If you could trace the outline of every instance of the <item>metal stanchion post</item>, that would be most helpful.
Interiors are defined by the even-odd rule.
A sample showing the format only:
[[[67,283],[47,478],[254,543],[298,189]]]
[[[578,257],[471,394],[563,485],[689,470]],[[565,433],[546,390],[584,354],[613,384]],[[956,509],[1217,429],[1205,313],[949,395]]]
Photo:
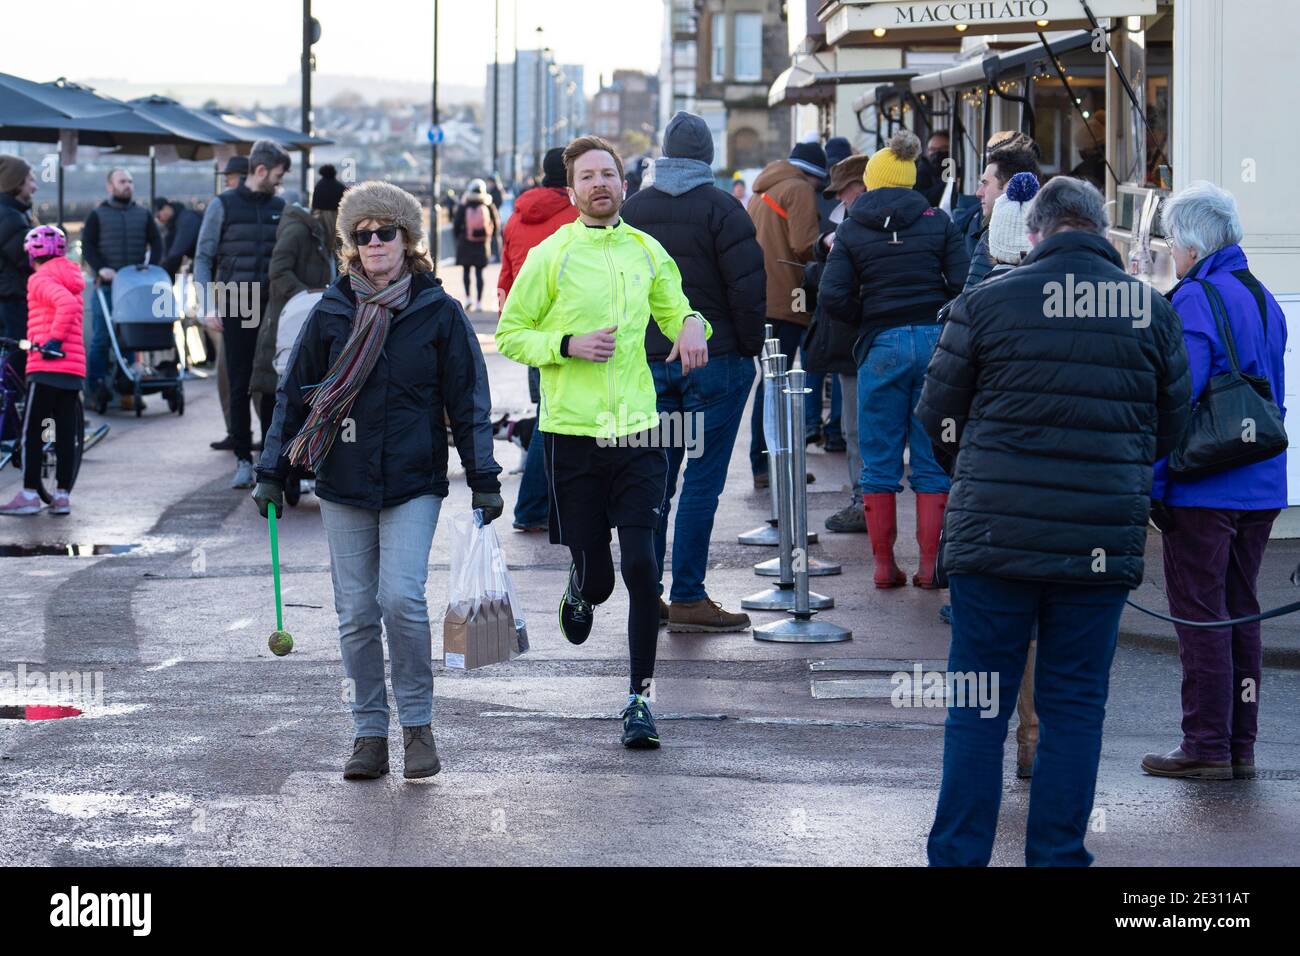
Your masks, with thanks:
[[[815,620],[809,587],[810,562],[804,547],[791,555],[794,580],[795,603],[790,618],[753,628],[754,639],[771,642],[814,643],[842,642],[851,639],[851,631],[829,622]],[[788,410],[783,422],[791,427],[791,432],[782,432],[783,444],[788,441],[789,474],[792,479],[788,500],[790,507],[782,513],[783,520],[787,513],[793,518],[791,535],[785,540],[801,541],[807,529],[807,507],[804,441],[805,437],[804,413],[804,397],[809,391],[804,384],[804,370],[794,368],[785,377],[781,407]]]
[[[750,530],[738,536],[738,543],[742,545],[776,547],[781,543],[778,529],[779,517],[778,482],[775,458],[768,449],[767,464],[769,480],[770,515],[766,524]],[[774,337],[773,327],[769,322],[765,327],[765,339],[762,350],[760,364],[760,374],[764,376],[765,390],[770,386],[770,376],[767,363],[768,355],[780,353],[780,341]],[[808,544],[815,544],[818,540],[816,532],[807,534]]]
[[[767,356],[764,372],[766,389],[772,389],[776,399],[776,443],[768,443],[769,461],[773,463],[773,486],[776,490],[775,512],[777,516],[779,557],[755,566],[755,572],[765,574],[759,569],[771,565],[778,579],[777,586],[745,597],[740,603],[744,610],[791,610],[797,604],[793,560],[793,543],[796,539],[793,524],[790,457],[791,453],[788,404],[785,394],[786,356],[781,354],[778,340],[770,340],[766,347]],[[834,607],[833,598],[815,593],[806,599],[819,609]]]

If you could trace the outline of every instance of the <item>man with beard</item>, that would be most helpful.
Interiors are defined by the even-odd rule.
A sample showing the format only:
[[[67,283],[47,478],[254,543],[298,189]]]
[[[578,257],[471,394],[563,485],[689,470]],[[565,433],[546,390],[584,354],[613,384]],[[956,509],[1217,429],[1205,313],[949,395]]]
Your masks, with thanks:
[[[117,271],[128,266],[149,263],[161,265],[165,254],[161,233],[150,211],[133,201],[133,176],[124,168],[115,168],[109,172],[107,179],[108,197],[88,215],[83,228],[81,242],[83,261],[94,275],[96,286],[106,286],[103,298],[111,300],[111,285]],[[110,340],[106,319],[99,296],[88,290],[91,301],[92,341],[88,356],[85,389],[89,404],[97,405],[108,397],[104,393],[114,378],[110,368]],[[134,408],[132,395],[122,394],[122,408]]]
[[[687,302],[677,266],[656,240],[619,218],[626,187],[622,162],[612,145],[597,136],[581,136],[563,152],[569,193],[580,219],[561,228],[531,250],[510,291],[495,336],[500,354],[541,370],[540,438],[543,442],[548,475],[551,542],[568,546],[573,560],[559,610],[560,628],[570,643],[583,644],[591,630],[594,606],[608,600],[615,583],[610,544],[612,528],[619,529],[621,572],[630,597],[628,628],[631,680],[623,718],[622,744],[633,749],[657,748],[660,742],[649,704],[659,625],[658,569],[654,538],[663,505],[668,456],[659,439],[656,392],[645,350],[646,329],[651,316],[673,346],[667,362],[680,360],[683,376],[707,363],[710,326]]]

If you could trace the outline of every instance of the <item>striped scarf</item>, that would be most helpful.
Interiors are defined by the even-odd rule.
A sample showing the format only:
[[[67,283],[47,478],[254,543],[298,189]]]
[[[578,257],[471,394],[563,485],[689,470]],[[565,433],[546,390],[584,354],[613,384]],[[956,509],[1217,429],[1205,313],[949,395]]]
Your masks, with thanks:
[[[411,273],[407,272],[381,290],[377,289],[362,269],[354,266],[349,272],[351,287],[356,297],[357,307],[350,336],[341,354],[321,382],[304,388],[303,394],[310,404],[310,411],[302,428],[289,446],[288,459],[291,464],[316,472],[335,441],[340,425],[346,418],[358,394],[373,370],[385,343],[393,315],[406,307],[410,297]]]

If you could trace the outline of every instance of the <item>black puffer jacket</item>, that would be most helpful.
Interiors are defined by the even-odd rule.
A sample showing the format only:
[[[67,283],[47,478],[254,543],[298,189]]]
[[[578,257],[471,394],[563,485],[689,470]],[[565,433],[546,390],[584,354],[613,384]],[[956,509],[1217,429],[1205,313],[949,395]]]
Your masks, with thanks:
[[[939,309],[961,291],[970,262],[960,233],[945,212],[932,208],[922,194],[910,189],[892,187],[870,190],[857,199],[840,225],[820,283],[818,300],[822,312],[832,320],[861,326],[854,357],[860,365],[877,333],[900,326],[935,322]]]
[[[27,280],[32,271],[24,245],[26,233],[32,228],[31,206],[8,194],[0,194],[0,299],[26,300]]]
[[[410,305],[394,317],[382,353],[351,409],[355,441],[335,440],[317,475],[316,493],[325,500],[375,510],[396,506],[421,495],[448,495],[446,415],[472,490],[499,493],[499,466],[494,459],[488,378],[477,338],[461,306],[444,292],[439,281],[424,273],[413,278]],[[284,452],[303,424],[308,410],[301,389],[322,380],[346,344],[357,305],[347,275],[332,284],[303,326],[278,389],[275,415],[258,467],[259,478],[284,482],[289,468]]]
[[[761,351],[766,310],[766,276],[762,249],[758,244],[753,223],[743,206],[731,195],[709,182],[673,196],[655,186],[642,189],[624,203],[622,217],[630,224],[654,237],[675,261],[681,273],[683,289],[692,308],[703,314],[714,330],[708,343],[709,355],[757,355]],[[646,348],[648,361],[664,361],[673,346],[652,321],[647,329]]]
[[[962,295],[952,304],[916,410],[944,464],[957,452],[945,520],[944,567],[950,572],[1077,584],[1139,586],[1142,576],[1153,462],[1169,452],[1183,430],[1190,404],[1190,383],[1181,325],[1169,302],[1123,271],[1120,257],[1103,237],[1073,230],[1046,239],[1017,268]],[[1078,296],[1088,292],[1106,303],[1107,318],[1093,317]]]

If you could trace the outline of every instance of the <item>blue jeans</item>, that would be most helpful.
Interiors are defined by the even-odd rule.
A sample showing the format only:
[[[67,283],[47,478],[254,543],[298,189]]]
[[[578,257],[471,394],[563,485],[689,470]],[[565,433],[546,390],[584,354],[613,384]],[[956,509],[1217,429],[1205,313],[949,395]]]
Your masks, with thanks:
[[[443,498],[427,494],[391,508],[376,511],[319,500],[330,552],[331,574],[338,618],[343,669],[351,684],[345,686],[354,718],[355,736],[388,737],[389,712],[385,688],[381,622],[387,635],[393,686],[400,724],[406,728],[431,724],[433,680],[430,620],[425,592],[429,553]]]
[[[724,486],[733,449],[754,374],[753,359],[732,354],[710,358],[707,365],[683,377],[680,363],[650,362],[658,398],[658,412],[674,414],[673,432],[694,442],[685,471],[674,531],[671,600],[675,602],[695,602],[707,597],[705,584],[710,539],[719,498]],[[688,449],[678,440],[668,450],[669,462],[660,522],[655,534],[656,556],[661,580],[665,564],[668,520],[679,471]]]
[[[858,431],[863,467],[861,489],[862,493],[897,493],[902,491],[904,446],[910,447],[910,483],[913,491],[919,493],[948,493],[951,481],[934,458],[930,439],[913,412],[918,402],[930,358],[939,337],[941,326],[937,324],[903,326],[883,331],[874,338],[857,376],[859,414]]]
[[[548,489],[545,467],[542,433],[539,428],[534,433],[526,453],[514,514],[513,523],[518,526],[535,527],[547,526],[549,518]]]
[[[87,365],[87,374],[84,387],[85,396],[93,400],[98,384],[108,377],[105,385],[111,390],[115,376],[111,375],[109,362],[111,350],[111,346],[105,313],[100,302],[98,283],[91,282],[85,290],[91,301],[91,316],[92,330],[91,343],[86,357]],[[104,293],[106,297],[111,294],[111,288],[106,287]]]
[[[1128,591],[1123,585],[1091,586],[1012,580],[980,575],[951,574],[952,632],[948,664],[949,672],[986,674],[998,689],[996,715],[986,718],[976,706],[950,706],[945,724],[943,774],[936,815],[927,846],[930,865],[987,866],[992,853],[1002,790],[1004,741],[1020,685],[1035,624],[1038,638],[1033,697],[1039,720],[1039,738],[1032,779],[1025,846],[1026,865],[1087,866],[1093,858],[1083,845],[1093,804],[1111,665],[1115,650],[1119,620]]]
[[[805,433],[810,436],[823,432],[826,439],[842,439],[841,422],[842,395],[838,376],[830,372],[830,413],[824,425],[821,417],[823,408],[822,399],[825,381],[829,374],[818,372],[807,372],[804,385],[811,390],[805,406]]]
[[[750,364],[756,366],[758,379],[751,416],[751,436],[750,459],[752,473],[756,475],[767,472],[768,468],[764,427],[764,382],[760,359],[750,359]],[[804,327],[785,320],[772,319],[771,323],[774,327],[774,336],[780,340],[782,351],[787,357],[787,368],[793,367],[795,355],[805,332]]]

